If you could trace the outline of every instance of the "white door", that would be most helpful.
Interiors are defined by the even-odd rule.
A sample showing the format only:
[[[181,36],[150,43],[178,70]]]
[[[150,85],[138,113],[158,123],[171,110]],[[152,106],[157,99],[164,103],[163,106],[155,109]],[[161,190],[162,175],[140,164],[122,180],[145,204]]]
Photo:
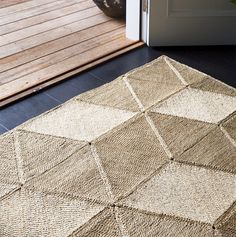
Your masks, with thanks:
[[[219,45],[236,44],[236,5],[229,0],[143,0],[142,9],[143,13],[141,14],[143,17],[142,23],[143,39],[149,46],[163,46],[186,45]]]

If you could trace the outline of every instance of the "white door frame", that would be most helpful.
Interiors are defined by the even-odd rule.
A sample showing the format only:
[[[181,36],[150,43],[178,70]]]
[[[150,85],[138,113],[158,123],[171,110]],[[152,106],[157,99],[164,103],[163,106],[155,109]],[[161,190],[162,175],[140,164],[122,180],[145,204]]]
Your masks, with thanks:
[[[141,21],[141,4],[142,0],[126,0],[126,37],[133,40],[140,40],[141,36],[141,29],[140,25]]]
[[[147,28],[149,23],[148,18],[148,10],[149,0],[126,0],[126,37],[132,40],[141,40],[145,43],[148,43],[148,39]]]

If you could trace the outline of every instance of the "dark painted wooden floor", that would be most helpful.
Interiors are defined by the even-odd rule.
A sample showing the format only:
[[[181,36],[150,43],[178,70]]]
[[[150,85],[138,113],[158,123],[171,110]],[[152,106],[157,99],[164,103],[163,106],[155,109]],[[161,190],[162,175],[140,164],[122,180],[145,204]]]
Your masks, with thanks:
[[[212,47],[179,47],[157,48],[149,48],[145,46],[110,61],[82,74],[75,76],[64,82],[53,87],[47,89],[1,109],[0,110],[0,134],[5,132],[13,128],[29,119],[38,115],[54,107],[79,94],[113,80],[117,77],[136,67],[140,66],[164,54],[170,57],[206,73],[232,86],[236,87],[236,46]]]

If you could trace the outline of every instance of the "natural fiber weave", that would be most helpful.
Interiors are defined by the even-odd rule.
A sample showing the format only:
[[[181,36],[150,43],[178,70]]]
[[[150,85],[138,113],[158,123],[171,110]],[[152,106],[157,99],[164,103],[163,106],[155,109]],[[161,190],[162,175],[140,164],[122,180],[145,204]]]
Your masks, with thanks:
[[[236,90],[207,75],[164,56],[152,62],[132,71],[110,83],[74,98],[67,103],[29,121],[6,134],[0,136],[0,237],[147,237],[236,237]]]

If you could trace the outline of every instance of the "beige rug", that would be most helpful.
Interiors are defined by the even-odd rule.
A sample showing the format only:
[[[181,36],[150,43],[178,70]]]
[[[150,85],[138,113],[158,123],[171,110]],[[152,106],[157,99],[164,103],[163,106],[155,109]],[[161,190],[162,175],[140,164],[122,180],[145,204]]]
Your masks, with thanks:
[[[164,56],[149,64],[130,72],[110,83],[81,95],[58,107],[18,127],[12,131],[0,137],[0,237],[30,237],[65,237],[69,236],[78,237],[195,237],[236,237],[236,90],[204,74]]]

